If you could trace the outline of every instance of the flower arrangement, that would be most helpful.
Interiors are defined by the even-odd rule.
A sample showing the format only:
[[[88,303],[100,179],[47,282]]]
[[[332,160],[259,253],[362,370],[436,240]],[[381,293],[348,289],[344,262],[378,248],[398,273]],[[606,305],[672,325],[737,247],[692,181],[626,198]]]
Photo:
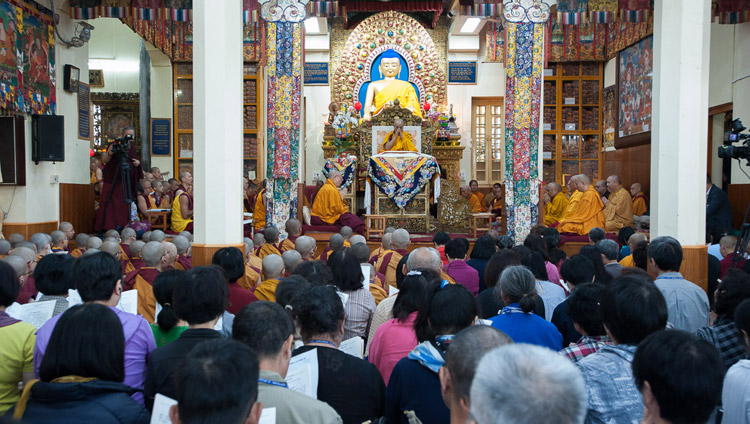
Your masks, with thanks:
[[[355,145],[351,131],[359,125],[358,114],[352,114],[352,108],[348,108],[346,104],[342,104],[341,108],[336,114],[331,124],[334,130],[334,140],[332,144],[337,148],[336,154],[339,154],[347,150],[352,149]],[[358,102],[354,109],[360,110],[361,106]]]

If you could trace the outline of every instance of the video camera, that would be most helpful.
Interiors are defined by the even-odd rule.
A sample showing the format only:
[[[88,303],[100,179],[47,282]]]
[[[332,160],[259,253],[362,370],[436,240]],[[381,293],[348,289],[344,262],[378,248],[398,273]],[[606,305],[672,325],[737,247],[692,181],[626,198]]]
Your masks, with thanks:
[[[718,153],[719,158],[744,159],[748,161],[748,165],[750,166],[750,134],[742,134],[742,132],[746,130],[739,118],[732,121],[728,141],[732,143],[744,140],[743,144],[740,146],[733,146],[729,145],[723,146],[719,146]]]
[[[113,153],[114,155],[121,154],[127,156],[132,144],[134,140],[134,135],[128,134],[121,137],[115,139],[112,145]]]

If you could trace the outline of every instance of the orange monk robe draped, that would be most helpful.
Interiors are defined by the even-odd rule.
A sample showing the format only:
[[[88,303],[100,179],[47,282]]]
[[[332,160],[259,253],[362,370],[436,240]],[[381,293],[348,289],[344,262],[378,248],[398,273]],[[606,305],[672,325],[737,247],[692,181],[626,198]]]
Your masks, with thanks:
[[[545,205],[545,224],[549,226],[554,224],[562,219],[565,212],[569,203],[568,199],[562,192],[558,192],[554,197],[551,202]]]
[[[468,199],[470,203],[471,208],[473,213],[480,213],[485,212],[485,210],[483,206],[481,201],[475,196],[471,193]]]
[[[259,285],[255,288],[254,293],[258,300],[265,301],[275,302],[275,292],[280,280],[275,278],[273,279],[269,279],[264,281]]]
[[[374,266],[382,255],[388,252],[390,252],[390,250],[384,249],[381,245],[381,247],[376,248],[372,253],[368,261],[368,262]]]
[[[381,255],[375,265],[375,270],[386,276],[385,277],[385,283],[390,286],[397,287],[396,282],[396,272],[397,266],[402,257],[408,253],[405,249],[395,249]]]
[[[253,213],[253,217],[255,230],[263,230],[266,225],[266,209],[264,197],[265,193],[265,189],[261,189],[256,198],[255,207]]]
[[[344,203],[341,195],[336,185],[331,179],[327,179],[325,183],[318,192],[313,203],[311,215],[319,217],[323,221],[328,224],[334,224],[340,217],[344,213],[348,212],[348,209]]]
[[[484,196],[482,193],[478,192],[476,193],[472,193],[472,196],[476,198],[478,201],[481,208],[481,212],[487,212],[487,208],[485,203],[484,200]],[[472,205],[473,207],[473,202]]]
[[[643,193],[639,193],[638,195],[633,198],[632,206],[634,215],[640,216],[647,212],[648,208],[648,199]]]
[[[632,254],[623,258],[620,262],[618,263],[624,267],[635,267],[635,263]]]
[[[82,250],[81,248],[77,248],[72,251],[71,251],[70,255],[75,258],[80,258],[78,257],[82,256],[85,251],[85,249]]]
[[[605,231],[611,233],[617,233],[621,229],[625,227],[634,227],[634,222],[631,197],[628,191],[621,187],[609,196],[609,201],[604,209],[605,223]]]
[[[603,208],[603,204],[597,191],[590,185],[587,190],[582,194],[577,211],[572,217],[567,217],[560,221],[560,225],[557,227],[560,233],[573,233],[581,235],[587,235],[592,228],[599,227],[603,228],[605,223]]]
[[[392,80],[374,96],[373,105],[376,108],[375,115],[381,112],[383,108],[388,102],[398,98],[400,107],[410,109],[418,116],[422,117],[419,99],[413,86],[409,82],[396,79]]]
[[[295,245],[293,241],[289,240],[289,238],[284,239],[280,245],[280,249],[282,253],[288,251],[293,250],[295,249]]]
[[[383,299],[388,298],[388,292],[384,289],[375,283],[369,283],[369,290],[377,306]]]
[[[418,152],[416,147],[412,141],[412,137],[410,133],[404,132],[402,137],[397,137],[394,143],[390,149],[386,149],[386,144],[390,141],[393,136],[393,131],[389,132],[385,138],[382,146],[384,150],[397,151],[407,151]]]
[[[138,290],[137,297],[137,309],[139,314],[150,323],[155,323],[155,313],[156,301],[153,292],[153,282],[160,272],[156,269],[151,267],[146,267],[130,272],[125,278],[123,285],[123,290],[135,289]]]
[[[580,201],[582,194],[580,191],[576,190],[571,195],[569,199],[568,204],[563,215],[563,219],[573,216],[577,212]]]
[[[262,263],[260,259],[255,256],[251,256],[251,258],[245,265],[245,271],[244,275],[238,282],[240,286],[247,290],[253,291],[259,282],[262,267]]]
[[[262,260],[266,256],[274,254],[281,256],[282,253],[276,245],[272,243],[264,243],[258,251],[257,256]]]

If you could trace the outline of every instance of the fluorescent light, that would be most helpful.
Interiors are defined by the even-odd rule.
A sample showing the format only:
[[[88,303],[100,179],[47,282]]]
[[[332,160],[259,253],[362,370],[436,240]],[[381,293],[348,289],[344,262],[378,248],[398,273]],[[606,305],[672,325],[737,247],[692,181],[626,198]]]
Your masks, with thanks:
[[[481,19],[474,17],[468,17],[464,22],[459,32],[469,34],[473,34],[481,22]]]
[[[316,34],[320,32],[320,27],[318,19],[315,17],[310,17],[304,21],[306,33],[311,34]]]
[[[90,59],[88,62],[89,69],[100,69],[108,72],[131,73],[135,73],[139,72],[140,64],[138,61],[128,60],[120,60],[98,59]]]

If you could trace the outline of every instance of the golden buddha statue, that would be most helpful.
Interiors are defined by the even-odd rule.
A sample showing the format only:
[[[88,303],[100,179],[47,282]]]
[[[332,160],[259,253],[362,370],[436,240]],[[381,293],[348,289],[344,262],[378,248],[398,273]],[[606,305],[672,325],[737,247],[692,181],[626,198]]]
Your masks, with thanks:
[[[401,107],[408,109],[413,113],[421,117],[421,110],[418,96],[413,86],[407,81],[400,80],[396,77],[400,74],[401,68],[401,61],[398,53],[393,50],[388,50],[382,54],[379,69],[383,79],[370,82],[367,89],[364,107],[364,119],[368,120],[374,115],[379,114],[388,103],[392,104],[395,99],[398,99]]]

